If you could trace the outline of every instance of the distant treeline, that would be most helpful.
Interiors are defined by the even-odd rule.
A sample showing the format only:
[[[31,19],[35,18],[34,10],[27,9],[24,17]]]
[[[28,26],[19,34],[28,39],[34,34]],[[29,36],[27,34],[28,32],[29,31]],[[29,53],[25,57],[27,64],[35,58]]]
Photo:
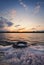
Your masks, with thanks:
[[[26,31],[22,32],[14,31],[10,32],[12,31],[0,31],[0,33],[44,33],[44,31]]]

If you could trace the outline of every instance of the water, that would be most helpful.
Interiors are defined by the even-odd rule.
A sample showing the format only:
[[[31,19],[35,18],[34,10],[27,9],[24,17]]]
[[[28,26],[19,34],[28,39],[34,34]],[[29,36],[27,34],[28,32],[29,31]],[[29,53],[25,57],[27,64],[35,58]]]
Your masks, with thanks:
[[[44,33],[0,33],[0,65],[44,65]],[[10,42],[10,43],[11,44],[11,42],[12,42],[21,41],[19,40],[24,41],[25,41],[31,45],[29,46],[25,48],[13,48],[12,45],[10,45],[9,44],[9,43],[8,44],[8,45],[5,46],[2,45],[6,44],[6,40],[7,42]],[[33,44],[38,44],[36,45],[32,45]]]
[[[0,33],[0,41],[16,41],[21,40],[29,42],[44,42],[44,33]]]

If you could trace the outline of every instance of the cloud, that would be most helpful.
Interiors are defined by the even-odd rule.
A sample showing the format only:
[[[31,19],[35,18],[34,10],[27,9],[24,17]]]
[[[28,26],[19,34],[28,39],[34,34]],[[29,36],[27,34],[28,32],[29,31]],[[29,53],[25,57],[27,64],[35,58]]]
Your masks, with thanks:
[[[41,25],[37,25],[39,26],[35,26],[37,27],[41,27]]]
[[[31,28],[31,30],[36,31],[34,30],[38,30],[41,26],[42,25],[38,25],[35,27]]]
[[[18,30],[24,30],[26,28],[21,28]]]
[[[33,28],[30,29],[34,31],[37,29],[33,27]]]
[[[21,25],[15,25],[15,27],[19,27]]]
[[[19,28],[18,31],[21,31],[19,32],[24,31],[25,31],[25,28]]]
[[[12,21],[16,16],[16,12],[18,12],[14,9],[7,9],[6,12],[2,13],[3,17],[5,14],[5,18],[6,17],[10,20]]]
[[[13,25],[13,23],[2,17],[0,17],[0,28],[9,27]]]
[[[40,12],[40,8],[41,8],[40,4],[36,3],[38,4],[35,6],[33,14],[36,14]]]
[[[14,19],[16,15],[16,11],[17,10],[13,9],[9,11],[9,14],[10,18]]]
[[[19,0],[21,7],[22,5],[25,9],[26,11],[28,9],[27,5],[21,0]]]

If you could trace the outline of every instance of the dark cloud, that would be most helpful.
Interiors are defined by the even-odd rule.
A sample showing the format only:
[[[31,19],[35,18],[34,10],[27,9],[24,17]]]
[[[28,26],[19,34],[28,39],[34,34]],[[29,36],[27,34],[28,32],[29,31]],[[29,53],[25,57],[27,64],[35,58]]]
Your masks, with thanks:
[[[4,27],[3,22],[0,21],[0,28],[3,28]]]
[[[15,25],[15,27],[19,27],[21,25]]]
[[[10,22],[5,23],[9,26],[8,27],[12,26],[14,24]]]
[[[0,17],[0,28],[7,27],[9,27],[13,25],[13,23],[2,17]]]
[[[25,30],[25,28],[20,28],[17,30]]]

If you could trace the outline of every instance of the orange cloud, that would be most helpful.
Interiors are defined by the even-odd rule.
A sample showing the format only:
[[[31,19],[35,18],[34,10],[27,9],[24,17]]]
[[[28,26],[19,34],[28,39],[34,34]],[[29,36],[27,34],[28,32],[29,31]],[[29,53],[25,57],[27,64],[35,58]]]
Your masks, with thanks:
[[[26,31],[26,29],[24,28],[19,28],[18,31],[21,32]]]

